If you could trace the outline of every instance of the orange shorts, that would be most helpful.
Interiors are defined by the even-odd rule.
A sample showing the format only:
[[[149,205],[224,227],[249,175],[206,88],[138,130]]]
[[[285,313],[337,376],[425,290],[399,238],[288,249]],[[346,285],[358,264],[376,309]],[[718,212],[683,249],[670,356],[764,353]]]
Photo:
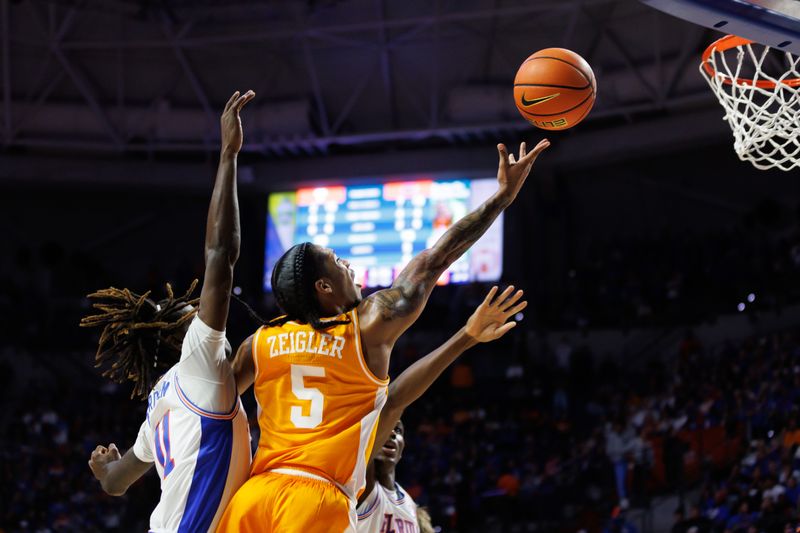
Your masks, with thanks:
[[[355,532],[355,510],[348,497],[332,483],[319,479],[273,472],[266,472],[252,477],[239,489],[229,503],[217,528],[217,532],[232,533],[332,533]]]

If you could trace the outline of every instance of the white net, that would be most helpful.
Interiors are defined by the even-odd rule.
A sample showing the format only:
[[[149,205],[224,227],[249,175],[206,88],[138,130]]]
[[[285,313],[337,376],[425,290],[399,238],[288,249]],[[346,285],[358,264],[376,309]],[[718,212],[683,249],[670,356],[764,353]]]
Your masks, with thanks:
[[[734,149],[741,160],[751,162],[757,169],[769,169],[776,168],[787,171],[800,167],[800,85],[791,80],[800,79],[800,58],[764,46],[753,44],[745,44],[726,50],[715,49],[701,65],[700,69],[725,110],[724,120],[728,122],[734,134]],[[711,68],[711,74],[704,68],[707,63]]]

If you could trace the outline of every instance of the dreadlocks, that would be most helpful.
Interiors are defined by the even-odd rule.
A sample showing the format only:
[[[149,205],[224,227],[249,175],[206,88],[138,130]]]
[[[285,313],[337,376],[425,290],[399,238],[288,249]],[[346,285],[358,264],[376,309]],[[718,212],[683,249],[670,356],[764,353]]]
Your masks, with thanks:
[[[271,280],[272,288],[278,305],[285,314],[268,322],[268,326],[280,325],[291,320],[296,320],[310,325],[316,330],[324,330],[334,326],[349,323],[345,320],[321,320],[321,312],[314,288],[314,284],[322,275],[320,266],[321,260],[317,255],[311,243],[307,242],[293,246],[276,263],[272,273]]]
[[[130,380],[135,384],[131,397],[145,398],[159,377],[179,359],[184,331],[183,326],[194,317],[199,299],[190,299],[198,283],[195,279],[186,293],[176,298],[170,283],[166,284],[167,298],[157,303],[149,299],[150,291],[140,295],[128,289],[119,289],[112,287],[89,294],[88,298],[97,300],[93,307],[102,313],[85,317],[80,322],[81,327],[103,327],[95,359],[97,368],[112,362],[111,366],[104,371],[103,375],[119,383]],[[186,305],[196,307],[190,312],[182,313]]]

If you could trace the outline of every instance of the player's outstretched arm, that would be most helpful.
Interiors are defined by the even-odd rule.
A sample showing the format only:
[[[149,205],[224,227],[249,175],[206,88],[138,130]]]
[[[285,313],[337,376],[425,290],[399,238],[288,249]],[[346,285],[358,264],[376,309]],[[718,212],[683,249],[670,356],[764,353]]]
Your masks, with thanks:
[[[208,213],[205,244],[205,272],[200,299],[199,315],[201,320],[212,329],[223,332],[226,328],[233,277],[233,269],[239,255],[241,237],[236,178],[237,158],[243,142],[242,124],[239,113],[243,106],[256,95],[252,90],[242,95],[237,91],[230,98],[221,117],[221,145],[220,160]]]
[[[376,442],[383,442],[388,436],[405,408],[419,398],[433,383],[449,365],[465,351],[476,344],[496,340],[515,327],[516,321],[507,321],[527,306],[527,301],[519,301],[524,294],[522,290],[514,291],[514,286],[508,286],[498,297],[496,285],[490,290],[485,299],[469,318],[465,326],[442,345],[410,366],[395,379],[389,386],[387,401],[382,411],[376,437]]]
[[[516,321],[507,321],[527,306],[527,301],[519,301],[524,294],[522,290],[514,291],[514,286],[509,286],[497,297],[498,287],[494,286],[489,292],[484,300],[472,314],[463,328],[442,345],[410,366],[395,379],[389,386],[387,401],[381,412],[374,442],[379,444],[373,448],[373,455],[389,437],[406,407],[418,399],[433,383],[449,365],[465,351],[476,344],[488,342],[498,339],[515,327]],[[369,460],[367,474],[367,485],[362,494],[364,498],[368,496],[375,482],[373,461]]]
[[[488,229],[503,210],[513,202],[525,181],[538,155],[549,146],[549,141],[543,140],[530,152],[526,152],[526,144],[522,143],[518,160],[508,153],[504,144],[498,144],[499,164],[497,177],[499,185],[498,191],[479,207],[455,223],[433,246],[414,257],[398,276],[392,287],[375,293],[362,301],[359,307],[362,337],[369,353],[371,347],[393,343],[419,316],[436,282],[445,270],[473,245]]]
[[[120,456],[120,453],[115,444],[111,443],[108,447],[99,445],[92,453],[88,463],[95,477],[99,480],[104,491],[108,494],[114,496],[122,496],[130,486],[148,471],[154,464],[143,462],[136,457],[132,449],[128,450],[124,456]]]

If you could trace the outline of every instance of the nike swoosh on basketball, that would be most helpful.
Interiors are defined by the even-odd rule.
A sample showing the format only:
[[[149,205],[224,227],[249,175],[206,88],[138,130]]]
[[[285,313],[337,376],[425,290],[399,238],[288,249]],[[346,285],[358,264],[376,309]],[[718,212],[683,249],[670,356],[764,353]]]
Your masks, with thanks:
[[[555,93],[550,95],[532,99],[528,101],[525,97],[524,92],[521,98],[521,102],[523,106],[528,107],[540,104],[553,99],[561,95],[559,93]]]

